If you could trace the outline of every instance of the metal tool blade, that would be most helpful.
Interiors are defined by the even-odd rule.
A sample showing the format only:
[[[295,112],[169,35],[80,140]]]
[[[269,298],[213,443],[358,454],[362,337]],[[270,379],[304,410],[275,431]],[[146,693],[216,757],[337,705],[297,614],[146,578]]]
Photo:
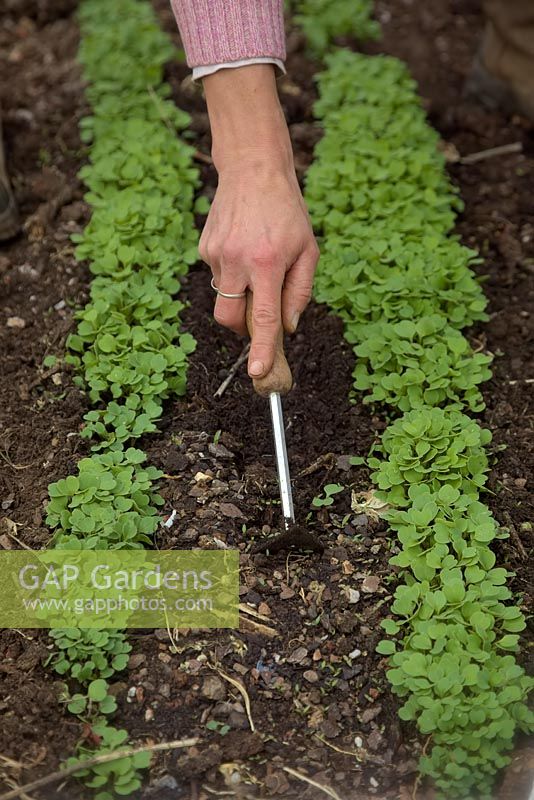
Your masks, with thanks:
[[[269,396],[277,469],[284,523],[286,530],[295,523],[290,474],[286,445],[283,412],[280,394],[276,392],[272,392]]]

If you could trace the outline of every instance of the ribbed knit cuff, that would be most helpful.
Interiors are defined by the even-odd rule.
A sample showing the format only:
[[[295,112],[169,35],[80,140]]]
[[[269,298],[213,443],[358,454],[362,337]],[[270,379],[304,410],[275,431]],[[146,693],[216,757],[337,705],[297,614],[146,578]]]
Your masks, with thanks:
[[[282,0],[170,0],[179,27],[189,66],[193,67],[228,62],[257,57],[268,56],[285,61],[285,38]]]
[[[255,57],[252,58],[212,65],[205,65],[197,66],[192,68],[192,77],[193,81],[198,81],[222,69],[236,68],[241,67],[258,64],[272,64],[277,68],[279,76],[286,74],[285,64],[280,60],[269,57]]]

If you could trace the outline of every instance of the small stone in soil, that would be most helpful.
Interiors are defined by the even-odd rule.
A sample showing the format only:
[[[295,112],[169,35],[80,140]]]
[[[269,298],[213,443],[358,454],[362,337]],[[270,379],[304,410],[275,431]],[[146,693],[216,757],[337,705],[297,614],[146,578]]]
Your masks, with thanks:
[[[221,503],[220,508],[220,512],[225,516],[232,518],[243,518],[243,514],[239,508],[233,503]]]
[[[308,653],[307,649],[304,647],[298,647],[288,656],[287,661],[290,663],[301,663],[306,657]]]
[[[213,444],[215,443],[210,443],[208,447],[210,454],[218,458],[223,458],[230,459],[234,458],[234,453],[232,452],[221,443]]]
[[[368,748],[374,751],[378,750],[382,744],[383,740],[383,737],[379,730],[375,728],[367,738],[367,742]]]
[[[213,700],[224,700],[226,697],[226,688],[222,679],[214,675],[209,675],[204,680],[202,687],[202,695],[207,698]]]
[[[186,455],[180,453],[173,449],[168,454],[165,460],[164,465],[165,471],[171,474],[182,471],[188,468],[189,462]]]
[[[13,316],[8,318],[6,323],[7,327],[12,328],[20,329],[25,328],[26,324],[25,320],[17,316]]]
[[[360,592],[352,587],[346,587],[346,593],[348,600],[349,604],[356,604],[360,599]]]
[[[138,653],[140,654],[134,654],[130,656],[128,663],[128,669],[132,670],[136,669],[144,663],[146,659],[146,655]]]
[[[280,593],[279,597],[284,600],[286,599],[290,599],[295,596],[295,591],[292,589],[286,586],[287,587],[283,587],[282,591]]]
[[[366,709],[361,713],[360,719],[363,724],[366,724],[376,718],[380,714],[382,709],[380,705],[377,705]]]
[[[377,591],[379,587],[380,583],[380,578],[377,576],[367,576],[363,581],[361,587],[363,592],[369,593],[373,593]]]
[[[156,797],[156,792],[165,789],[174,790],[178,788],[178,784],[176,780],[173,776],[169,775],[165,775],[155,781],[153,785],[148,788],[151,795],[153,792]]]

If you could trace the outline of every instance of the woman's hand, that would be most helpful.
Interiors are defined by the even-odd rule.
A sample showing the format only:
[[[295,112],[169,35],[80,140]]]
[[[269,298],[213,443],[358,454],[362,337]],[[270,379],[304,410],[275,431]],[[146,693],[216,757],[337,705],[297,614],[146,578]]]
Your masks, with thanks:
[[[300,315],[310,299],[313,279],[319,253],[295,173],[287,128],[276,92],[273,67],[269,65],[254,65],[241,68],[222,70],[204,79],[213,137],[213,159],[219,175],[218,189],[200,241],[200,255],[211,267],[215,284],[224,293],[238,293],[250,288],[253,293],[254,334],[249,357],[249,374],[256,379],[269,373],[273,362],[276,338],[281,325],[287,332],[294,332]],[[217,296],[214,315],[218,322],[240,334],[246,334],[245,299],[230,299]]]

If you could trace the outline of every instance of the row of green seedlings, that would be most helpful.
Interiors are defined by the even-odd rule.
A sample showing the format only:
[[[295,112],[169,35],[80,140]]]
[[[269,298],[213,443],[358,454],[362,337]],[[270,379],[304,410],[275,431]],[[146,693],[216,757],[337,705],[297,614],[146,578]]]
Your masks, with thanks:
[[[340,48],[326,58],[326,70],[319,75],[320,98],[314,107],[325,131],[307,176],[306,199],[323,248],[316,284],[316,298],[332,307],[344,321],[346,339],[355,347],[355,389],[367,391],[364,402],[383,403],[404,414],[387,428],[377,449],[382,457],[369,459],[374,481],[391,509],[386,518],[399,539],[391,563],[398,567],[400,581],[391,610],[396,617],[385,620],[382,627],[393,637],[380,642],[379,652],[390,657],[389,680],[395,693],[406,700],[400,711],[401,719],[415,722],[421,734],[431,737],[429,752],[420,759],[420,772],[432,778],[443,798],[490,798],[495,773],[508,762],[516,730],[532,727],[533,719],[524,702],[531,683],[513,657],[525,621],[505,585],[509,572],[496,566],[491,541],[506,537],[479,496],[488,474],[487,446],[492,435],[464,413],[484,408],[479,385],[490,377],[490,355],[474,351],[460,329],[484,319],[486,301],[471,268],[479,258],[448,234],[462,203],[448,181],[436,134],[428,125],[416,94],[416,86],[402,63],[390,57],[366,57]]]
[[[379,38],[380,32],[380,26],[372,17],[372,0],[287,0],[288,11],[292,13],[292,18],[305,35],[307,47],[313,55],[320,57],[329,49],[333,40],[342,37],[347,37],[361,41],[365,41]]]
[[[87,306],[77,314],[77,331],[69,337],[66,361],[75,368],[77,383],[87,391],[93,408],[86,416],[81,436],[91,440],[92,455],[78,462],[77,473],[50,485],[47,522],[54,532],[52,547],[67,549],[141,548],[150,544],[160,521],[158,508],[164,502],[155,489],[162,472],[145,464],[146,454],[130,445],[137,437],[156,431],[164,399],[185,392],[188,356],[196,344],[191,336],[180,332],[181,303],[175,299],[180,279],[196,259],[197,243],[193,214],[197,172],[192,163],[192,148],[176,137],[190,121],[169,99],[170,88],[162,83],[164,63],[173,57],[173,48],[156,23],[153,10],[147,0],[84,0],[80,6],[81,44],[79,54],[87,84],[86,93],[93,113],[81,121],[81,135],[89,147],[89,162],[80,172],[93,214],[83,233],[75,236],[77,260],[88,262],[93,277]],[[64,699],[68,710],[90,725],[90,734],[78,746],[77,756],[67,761],[67,766],[123,748],[129,734],[107,722],[117,705],[107,681],[126,667],[131,649],[122,630],[56,629],[51,632],[55,647],[50,662],[53,669],[67,680]],[[81,770],[76,776],[95,791],[97,800],[129,795],[141,786],[141,770],[148,766],[150,755],[143,752]]]

